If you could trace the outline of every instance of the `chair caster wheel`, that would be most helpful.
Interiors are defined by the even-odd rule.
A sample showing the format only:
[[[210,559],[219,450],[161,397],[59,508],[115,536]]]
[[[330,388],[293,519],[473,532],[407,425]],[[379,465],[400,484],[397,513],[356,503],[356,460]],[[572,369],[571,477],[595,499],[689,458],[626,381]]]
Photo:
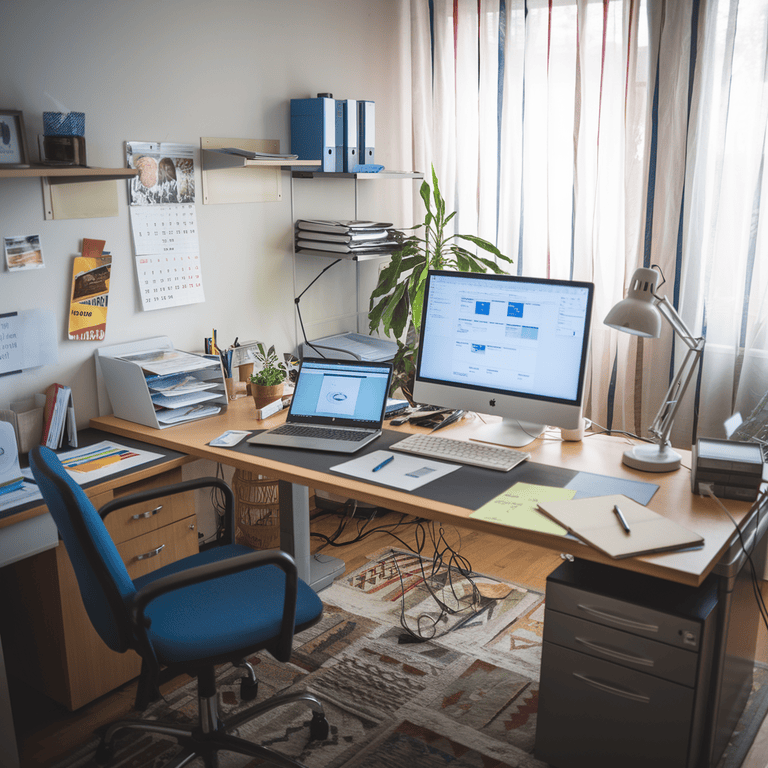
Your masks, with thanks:
[[[94,755],[94,762],[98,765],[106,765],[111,762],[114,757],[115,750],[113,744],[101,740]]]
[[[240,697],[242,701],[252,701],[256,699],[258,694],[258,681],[253,681],[247,676],[240,679]]]
[[[315,741],[323,741],[328,738],[330,726],[324,713],[315,711],[313,714],[309,729],[310,731],[310,740]]]

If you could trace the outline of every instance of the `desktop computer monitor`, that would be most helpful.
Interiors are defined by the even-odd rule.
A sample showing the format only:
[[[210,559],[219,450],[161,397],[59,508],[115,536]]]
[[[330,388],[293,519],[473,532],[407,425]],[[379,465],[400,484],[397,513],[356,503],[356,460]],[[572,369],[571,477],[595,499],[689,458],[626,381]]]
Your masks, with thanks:
[[[576,430],[580,424],[590,332],[594,287],[592,283],[504,275],[429,271],[426,283],[413,395],[416,402],[503,416],[501,423],[486,425],[474,439],[514,447],[526,445],[539,436],[547,425]]]

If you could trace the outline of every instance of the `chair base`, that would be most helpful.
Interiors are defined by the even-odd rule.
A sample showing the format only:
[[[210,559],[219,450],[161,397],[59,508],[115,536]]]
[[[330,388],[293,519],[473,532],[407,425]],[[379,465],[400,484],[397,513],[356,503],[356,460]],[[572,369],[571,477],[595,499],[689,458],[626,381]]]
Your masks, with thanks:
[[[130,729],[173,737],[183,748],[183,752],[174,758],[165,768],[181,768],[197,757],[201,757],[206,768],[218,768],[218,751],[228,751],[269,760],[275,768],[305,768],[302,764],[271,749],[234,736],[228,732],[276,707],[298,702],[305,702],[314,712],[309,728],[309,740],[325,740],[330,730],[322,704],[313,694],[303,692],[273,697],[266,701],[248,708],[225,721],[219,720],[216,711],[216,696],[199,698],[200,723],[194,727],[156,721],[122,720],[111,724],[99,745],[94,759],[98,765],[108,765],[114,754],[113,738],[119,731]]]

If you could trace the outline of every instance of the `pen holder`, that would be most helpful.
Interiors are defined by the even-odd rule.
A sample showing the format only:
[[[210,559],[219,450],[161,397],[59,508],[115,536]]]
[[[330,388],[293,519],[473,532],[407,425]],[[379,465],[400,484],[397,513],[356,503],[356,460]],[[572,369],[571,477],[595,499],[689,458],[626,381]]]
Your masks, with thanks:
[[[233,378],[224,378],[228,399],[230,400],[234,400],[236,396],[236,383]]]

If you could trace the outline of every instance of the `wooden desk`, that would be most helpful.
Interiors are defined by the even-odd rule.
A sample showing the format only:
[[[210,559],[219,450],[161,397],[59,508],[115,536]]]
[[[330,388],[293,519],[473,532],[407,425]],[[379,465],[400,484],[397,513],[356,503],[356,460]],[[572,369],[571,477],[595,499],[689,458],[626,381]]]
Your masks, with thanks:
[[[94,419],[92,424],[103,430],[248,470],[255,470],[280,480],[281,547],[295,556],[301,577],[321,589],[321,580],[313,581],[309,560],[308,486],[406,513],[533,543],[580,559],[600,562],[615,568],[678,583],[698,592],[711,588],[716,580],[717,605],[711,650],[701,662],[705,681],[697,695],[708,703],[697,718],[696,727],[710,736],[693,738],[687,749],[691,760],[702,754],[701,766],[714,766],[743,708],[751,685],[757,627],[757,608],[749,599],[749,580],[732,522],[713,500],[692,495],[690,485],[690,452],[682,452],[688,466],[670,474],[652,475],[628,468],[620,461],[628,440],[596,434],[578,442],[562,442],[558,431],[529,445],[530,463],[658,484],[659,488],[647,506],[705,537],[705,546],[701,550],[613,560],[591,548],[560,536],[512,528],[470,518],[471,509],[451,502],[451,488],[457,493],[470,482],[484,492],[498,472],[464,467],[441,479],[442,501],[334,474],[327,469],[344,458],[330,456],[326,464],[309,461],[302,451],[265,452],[263,448],[250,447],[245,450],[211,448],[207,443],[228,429],[253,430],[274,426],[282,420],[280,415],[264,422],[257,421],[250,397],[231,402],[226,414],[163,430],[155,430],[108,416]],[[768,516],[750,512],[748,503],[729,501],[725,504],[743,531],[748,544],[761,540],[768,527]],[[450,428],[451,437],[468,437],[483,426],[476,421]],[[666,593],[664,581],[650,579],[649,596]],[[370,446],[370,450],[391,444],[386,433]],[[504,476],[508,486],[516,482],[517,468]],[[626,610],[632,610],[632,602],[627,599]],[[283,528],[284,514],[290,525]]]
[[[252,399],[243,397],[231,402],[225,414],[161,430],[153,429],[111,416],[94,418],[90,424],[98,429],[246,470],[257,471],[292,485],[290,500],[281,498],[281,510],[291,515],[297,540],[280,546],[300,560],[308,559],[308,539],[303,539],[308,509],[304,491],[311,487],[397,511],[521,540],[575,556],[693,586],[699,586],[737,539],[733,524],[712,500],[691,494],[689,472],[686,467],[671,473],[652,475],[622,465],[621,456],[627,445],[627,439],[602,435],[589,436],[580,442],[564,442],[559,439],[559,430],[537,440],[525,449],[531,453],[531,461],[569,469],[655,483],[660,486],[648,506],[705,537],[705,548],[696,551],[664,554],[616,561],[593,549],[559,536],[509,527],[470,518],[471,509],[351,478],[300,466],[285,459],[281,461],[222,448],[212,448],[206,444],[227,429],[254,430],[275,426],[285,418],[282,414],[263,421],[256,419]],[[449,429],[451,437],[468,437],[482,427],[481,421],[475,420]],[[725,503],[736,520],[745,526],[749,506],[746,502],[729,501]],[[443,484],[461,483],[465,468],[444,478]],[[310,581],[307,573],[298,562],[302,578]],[[690,461],[690,452],[682,451],[685,463]],[[508,476],[510,486],[515,482],[513,470]],[[340,463],[345,457],[337,455],[334,463]],[[489,477],[501,474],[488,470]],[[296,551],[297,542],[303,551]],[[376,449],[376,441],[369,448]]]

